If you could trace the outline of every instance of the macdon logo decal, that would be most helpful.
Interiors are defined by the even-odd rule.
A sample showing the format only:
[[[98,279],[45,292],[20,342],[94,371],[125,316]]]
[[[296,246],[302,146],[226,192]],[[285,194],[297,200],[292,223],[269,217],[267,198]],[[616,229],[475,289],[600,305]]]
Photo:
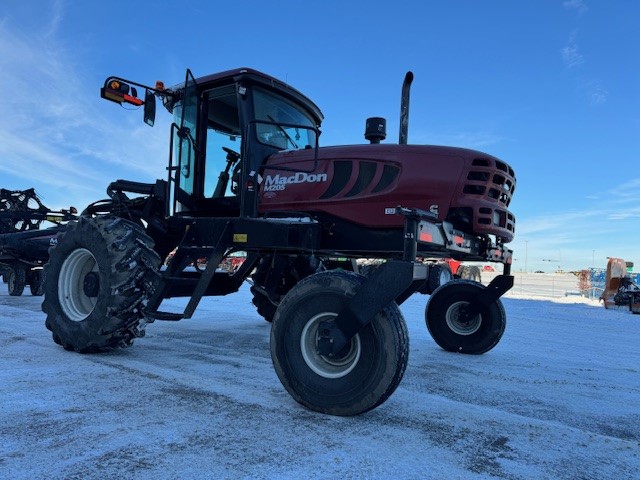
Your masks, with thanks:
[[[288,176],[277,174],[275,176],[267,175],[265,179],[265,185],[263,189],[265,191],[278,191],[285,190],[286,186],[292,184],[309,183],[326,182],[328,178],[327,174],[308,174],[304,172],[296,172],[294,175]]]

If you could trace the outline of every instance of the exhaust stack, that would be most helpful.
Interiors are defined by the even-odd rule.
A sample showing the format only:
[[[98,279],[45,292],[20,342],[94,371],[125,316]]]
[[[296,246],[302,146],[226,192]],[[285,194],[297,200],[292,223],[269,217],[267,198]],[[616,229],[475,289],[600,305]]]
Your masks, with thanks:
[[[401,102],[400,121],[399,144],[407,145],[408,135],[409,113],[410,87],[414,77],[413,73],[410,71],[406,73],[402,88]]]

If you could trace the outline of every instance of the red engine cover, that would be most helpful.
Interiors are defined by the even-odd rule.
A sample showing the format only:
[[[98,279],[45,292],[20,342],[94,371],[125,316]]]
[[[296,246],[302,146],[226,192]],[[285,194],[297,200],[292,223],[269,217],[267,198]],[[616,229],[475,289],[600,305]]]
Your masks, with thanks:
[[[404,218],[394,214],[395,207],[418,208],[437,214],[438,220],[452,221],[458,229],[477,234],[493,234],[506,241],[513,239],[515,219],[507,209],[515,188],[515,175],[512,168],[495,158],[477,151],[450,147],[378,144],[319,148],[317,164],[314,159],[314,150],[302,150],[281,152],[269,158],[260,187],[259,212],[264,213],[275,211],[287,211],[324,212],[351,222],[374,228],[402,228]]]

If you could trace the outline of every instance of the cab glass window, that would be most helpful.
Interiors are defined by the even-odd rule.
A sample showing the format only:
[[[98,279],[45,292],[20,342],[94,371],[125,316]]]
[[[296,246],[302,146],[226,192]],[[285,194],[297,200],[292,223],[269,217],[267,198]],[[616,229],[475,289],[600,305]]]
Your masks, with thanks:
[[[207,112],[207,131],[204,193],[204,197],[219,196],[229,196],[235,193],[240,164],[240,157],[228,152],[230,151],[240,154],[241,148],[241,134],[236,84],[216,88],[206,92],[205,97]]]
[[[301,107],[285,98],[257,87],[254,91],[254,106],[256,122],[256,131],[258,139],[261,143],[274,147],[280,150],[286,150],[312,148],[316,147],[316,126],[314,120]]]

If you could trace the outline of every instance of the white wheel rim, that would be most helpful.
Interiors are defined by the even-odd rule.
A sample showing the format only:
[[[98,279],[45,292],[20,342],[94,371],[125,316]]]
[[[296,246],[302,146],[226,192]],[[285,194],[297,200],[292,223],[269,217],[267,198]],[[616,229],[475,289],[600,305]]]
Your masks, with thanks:
[[[89,272],[99,272],[98,266],[95,258],[89,250],[81,248],[73,251],[64,261],[60,270],[58,282],[58,297],[61,308],[65,315],[71,320],[75,322],[80,322],[89,316],[93,310],[97,302],[97,297],[91,297],[87,296],[84,290],[84,279]]]
[[[459,320],[460,314],[460,310],[468,305],[468,302],[461,301],[452,304],[447,310],[446,315],[446,324],[456,334],[464,336],[470,335],[478,331],[482,322],[482,319],[480,313],[467,322],[462,322]]]
[[[316,315],[307,322],[301,334],[300,342],[301,352],[306,365],[315,373],[324,378],[333,379],[341,378],[347,375],[354,369],[358,362],[361,354],[361,345],[358,333],[352,338],[349,352],[344,356],[340,358],[331,358],[322,355],[317,351],[318,335],[318,328],[321,321],[329,321],[337,317],[336,313],[327,312]]]

